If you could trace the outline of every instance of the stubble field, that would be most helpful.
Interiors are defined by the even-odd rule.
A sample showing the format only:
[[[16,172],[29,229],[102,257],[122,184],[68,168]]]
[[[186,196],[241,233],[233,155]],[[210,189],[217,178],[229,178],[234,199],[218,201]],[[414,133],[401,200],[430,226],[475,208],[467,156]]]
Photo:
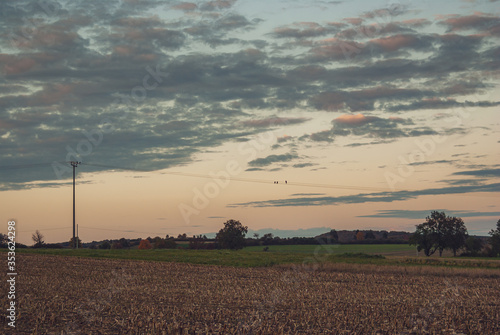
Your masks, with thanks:
[[[495,334],[500,332],[500,275],[497,269],[456,269],[433,267],[413,267],[326,263],[301,265],[283,265],[261,268],[241,268],[144,261],[97,259],[32,254],[24,254],[17,261],[18,272],[16,297],[19,313],[15,332],[7,326],[6,313],[1,314],[3,333],[11,334],[426,334]],[[0,299],[3,307],[7,305],[7,297],[5,293]],[[7,283],[2,281],[1,292],[7,292]]]

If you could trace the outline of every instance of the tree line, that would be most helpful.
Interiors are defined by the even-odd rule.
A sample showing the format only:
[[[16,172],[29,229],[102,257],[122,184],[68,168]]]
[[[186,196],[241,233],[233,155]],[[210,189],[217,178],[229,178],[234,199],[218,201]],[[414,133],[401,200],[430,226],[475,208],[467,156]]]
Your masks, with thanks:
[[[179,234],[176,238],[168,235],[164,238],[159,237],[142,239],[131,239],[107,240],[99,242],[94,242],[86,246],[92,249],[121,249],[135,247],[139,249],[172,249],[179,248],[179,242],[188,242],[186,247],[190,249],[240,249],[246,246],[270,245],[311,244],[326,244],[339,243],[339,236],[333,228],[330,232],[316,237],[303,237],[281,238],[269,233],[260,237],[257,233],[251,238],[246,237],[249,228],[236,220],[228,220],[216,235],[215,239],[209,239],[204,235],[189,237],[185,234]],[[443,212],[433,211],[426,221],[416,226],[416,230],[411,236],[409,241],[410,245],[416,245],[418,251],[423,251],[426,256],[430,256],[437,252],[441,256],[444,250],[451,250],[456,257],[458,250],[465,250],[461,255],[474,256],[487,256],[496,257],[500,256],[500,220],[496,223],[496,228],[489,232],[490,237],[486,245],[481,238],[469,236],[464,222],[461,218],[448,216]],[[33,248],[63,248],[63,244],[58,243],[48,244],[44,242],[44,236],[37,230],[32,236]],[[355,234],[357,242],[376,243],[387,243],[386,236],[380,240],[375,240],[372,231],[364,232],[357,230]],[[72,238],[64,244],[72,248],[76,242],[78,247],[84,246],[78,237],[74,242]],[[6,235],[0,233],[0,247],[6,246]],[[18,247],[27,247],[22,245]]]
[[[441,257],[444,250],[451,250],[456,257],[458,250],[464,250],[463,255],[470,256],[486,256],[495,257],[500,256],[500,219],[496,225],[496,229],[490,231],[489,245],[485,245],[482,239],[475,237],[469,235],[464,222],[460,217],[453,217],[447,216],[444,212],[434,211],[428,216],[424,222],[416,226],[416,230],[410,238],[410,245],[416,245],[418,251],[423,251],[426,256],[431,256],[437,251]]]

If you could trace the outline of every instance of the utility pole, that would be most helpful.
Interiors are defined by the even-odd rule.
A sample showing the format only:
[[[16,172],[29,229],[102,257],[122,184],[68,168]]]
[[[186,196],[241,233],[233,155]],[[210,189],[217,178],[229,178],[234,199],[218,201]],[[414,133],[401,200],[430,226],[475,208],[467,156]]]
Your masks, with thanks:
[[[75,236],[75,168],[82,162],[72,161],[69,163],[72,165],[73,169],[73,248],[78,248],[77,243]]]

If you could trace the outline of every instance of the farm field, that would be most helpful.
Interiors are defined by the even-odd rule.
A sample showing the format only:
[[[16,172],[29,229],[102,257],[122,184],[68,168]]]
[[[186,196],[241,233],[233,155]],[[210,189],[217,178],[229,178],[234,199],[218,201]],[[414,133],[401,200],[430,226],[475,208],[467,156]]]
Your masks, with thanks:
[[[215,265],[244,267],[269,266],[277,264],[300,262],[304,257],[295,253],[279,253],[249,252],[242,250],[235,251],[227,250],[200,250],[178,249],[152,249],[148,250],[128,249],[111,250],[89,249],[18,249],[18,253],[28,254],[51,255],[117,259],[142,260],[187,263],[194,264]]]
[[[345,253],[361,253],[387,255],[410,256],[416,256],[416,247],[405,244],[326,244],[322,245],[270,245],[268,251],[271,252],[288,252],[311,253],[317,252],[322,253],[340,254]],[[254,246],[250,247],[246,247],[245,250],[252,251],[262,251],[265,246]]]
[[[406,256],[408,246],[404,245],[295,245],[285,246],[270,246],[268,251],[264,252],[262,247],[248,247],[238,251],[224,250],[157,249],[145,250],[131,249],[107,250],[97,249],[18,249],[18,253],[27,254],[69,256],[118,259],[141,260],[227,266],[244,267],[263,267],[281,264],[313,262],[354,263],[385,265],[397,265],[412,266],[429,265],[455,267],[492,268],[500,269],[500,259],[494,258],[431,257],[426,257],[421,254],[416,258],[414,253]]]
[[[290,334],[423,334],[428,333],[451,334],[494,334],[500,332],[500,272],[495,269],[462,269],[424,266],[410,267],[358,264],[327,263],[280,265],[269,267],[228,267],[145,261],[85,258],[23,253],[17,258],[19,315],[15,334]],[[4,313],[1,313],[3,332],[9,334]],[[0,298],[3,307],[7,301],[6,294]],[[3,293],[7,289],[5,280],[0,285]]]

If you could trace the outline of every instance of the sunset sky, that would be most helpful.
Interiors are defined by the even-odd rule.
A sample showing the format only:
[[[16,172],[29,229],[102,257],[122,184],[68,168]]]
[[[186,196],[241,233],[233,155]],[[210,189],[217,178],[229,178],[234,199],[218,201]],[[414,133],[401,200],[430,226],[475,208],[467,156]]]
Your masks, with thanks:
[[[68,241],[72,234],[72,168],[66,161],[82,161],[77,169],[76,219],[82,241],[217,232],[227,219],[237,219],[254,230],[266,228],[295,230],[313,228],[399,230],[410,231],[435,209],[463,218],[470,233],[486,235],[500,217],[500,1],[396,1],[226,0],[186,2],[149,0],[73,1],[20,1],[0,1],[0,232],[7,232],[7,220],[17,220],[17,241],[32,245],[31,234],[38,229],[48,242]]]

